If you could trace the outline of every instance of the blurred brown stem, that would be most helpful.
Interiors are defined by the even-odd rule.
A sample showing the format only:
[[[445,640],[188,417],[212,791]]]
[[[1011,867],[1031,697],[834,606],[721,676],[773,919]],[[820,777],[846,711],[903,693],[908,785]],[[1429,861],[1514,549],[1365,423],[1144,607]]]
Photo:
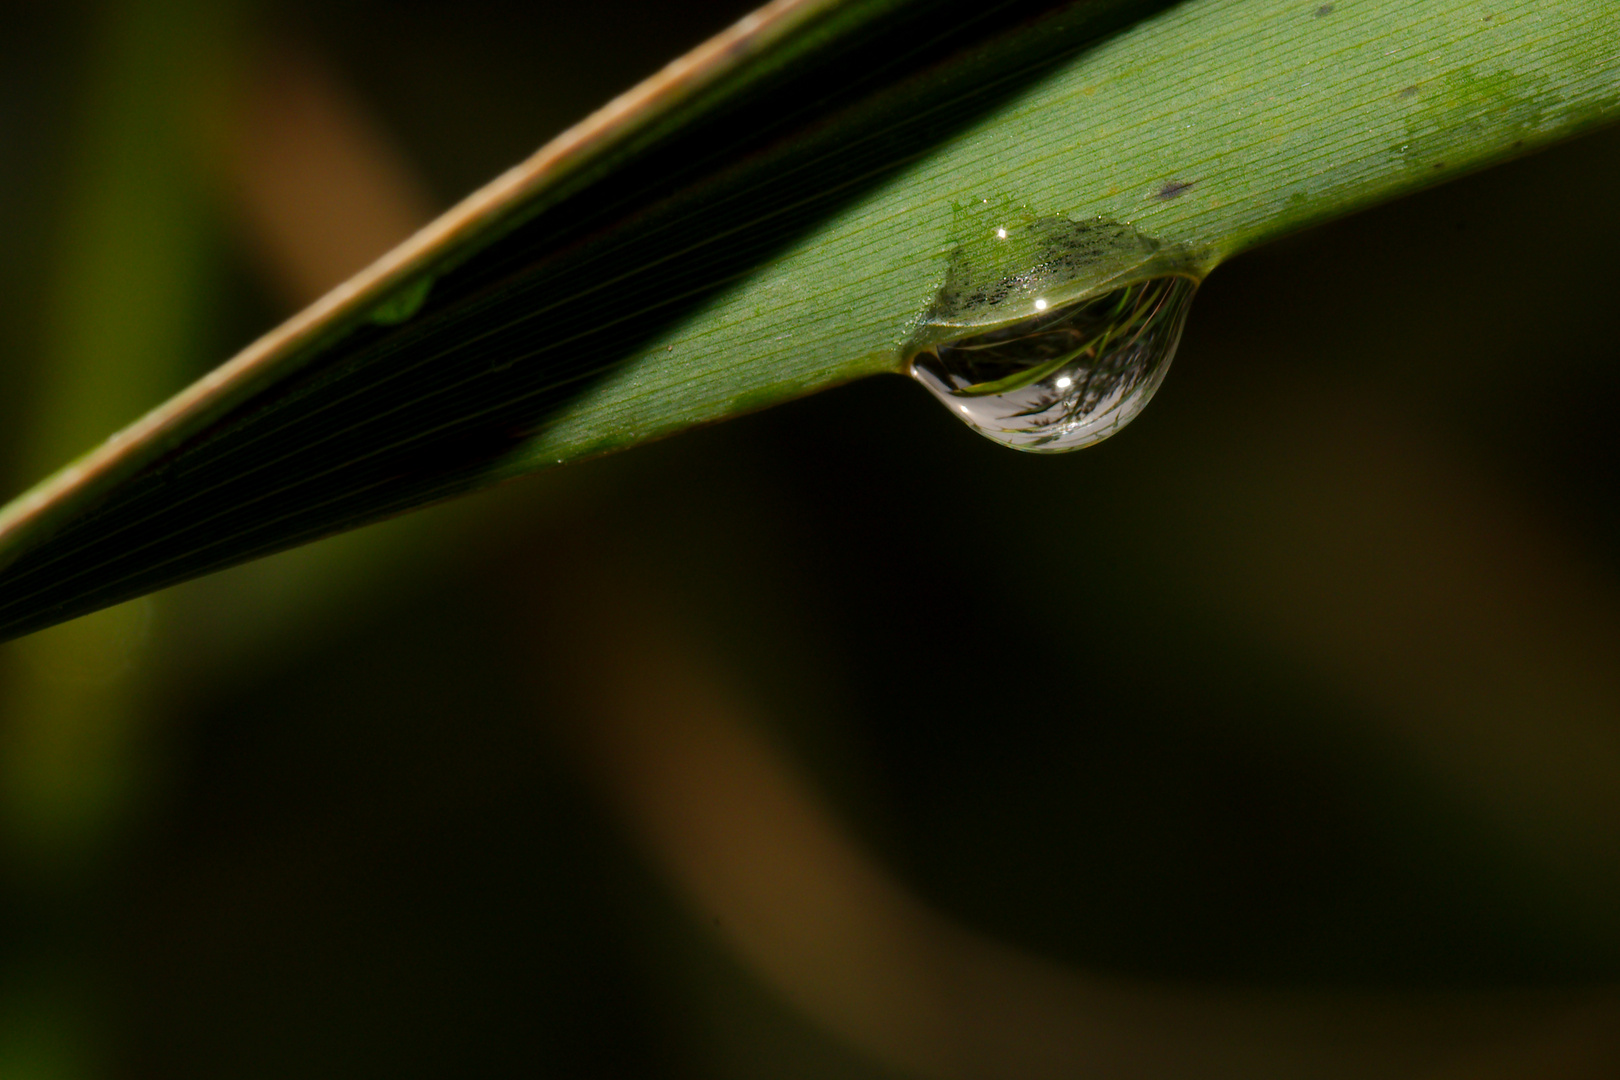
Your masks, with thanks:
[[[1260,994],[1154,986],[1081,974],[994,942],[930,909],[864,851],[765,739],[721,669],[648,583],[627,578],[621,561],[578,550],[567,582],[531,620],[545,637],[534,669],[562,683],[570,721],[564,739],[632,835],[743,963],[815,1023],[893,1068],[943,1080],[976,1078],[1259,1076],[1597,1076],[1620,1067],[1620,1010],[1611,999],[1578,994],[1447,997]]]

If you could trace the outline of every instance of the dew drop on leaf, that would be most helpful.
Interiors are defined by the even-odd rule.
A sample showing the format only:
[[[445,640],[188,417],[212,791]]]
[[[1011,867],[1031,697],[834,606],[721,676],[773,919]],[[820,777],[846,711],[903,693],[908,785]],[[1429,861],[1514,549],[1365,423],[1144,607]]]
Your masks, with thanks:
[[[370,322],[383,326],[395,326],[410,320],[423,306],[433,285],[433,277],[425,275],[416,278],[399,288],[395,292],[372,309],[368,316]]]
[[[910,373],[964,421],[992,440],[1026,451],[1063,452],[1091,445],[1114,434],[1140,412],[1163,379],[1173,357],[1196,284],[1191,277],[1173,275],[1136,283],[1056,308],[1036,303],[1036,311],[1024,321],[936,343],[911,357]]]
[[[947,281],[908,348],[908,371],[957,416],[985,436],[1019,450],[1062,453],[1091,445],[1115,433],[1139,413],[1162,381],[1176,349],[1199,277],[1183,251],[1166,248],[1128,226],[1099,219],[1089,222],[1039,218],[1015,230],[1022,247],[988,257],[965,245],[957,252]]]

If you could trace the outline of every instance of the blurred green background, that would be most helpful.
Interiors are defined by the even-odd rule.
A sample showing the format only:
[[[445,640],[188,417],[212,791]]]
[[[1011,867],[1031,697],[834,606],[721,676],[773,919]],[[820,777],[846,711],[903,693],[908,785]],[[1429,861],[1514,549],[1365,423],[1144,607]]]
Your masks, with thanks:
[[[1620,359],[1612,251],[1620,247],[1620,133],[1606,132],[1297,237],[1222,266],[1201,290],[1175,367],[1151,408],[1116,440],[1071,457],[1020,456],[977,437],[904,379],[879,378],[239,568],[0,648],[0,1078],[494,1075],[773,1077],[1136,1075],[1614,1076],[1620,1056]],[[88,4],[15,0],[0,49],[0,476],[8,495],[178,388],[575,119],[744,12],[745,4],[148,0]]]

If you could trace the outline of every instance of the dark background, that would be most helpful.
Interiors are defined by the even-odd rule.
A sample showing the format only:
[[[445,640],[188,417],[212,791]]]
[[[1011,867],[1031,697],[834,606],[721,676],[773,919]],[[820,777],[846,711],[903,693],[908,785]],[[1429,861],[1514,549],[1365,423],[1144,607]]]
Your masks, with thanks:
[[[838,955],[840,929],[770,903],[773,859],[840,881],[828,851],[855,853],[900,914],[945,942],[992,941],[1104,986],[1180,987],[1218,1013],[1233,993],[1294,1002],[1492,1002],[1507,1019],[1450,1036],[1447,1051],[1510,1075],[1605,1075],[1616,1059],[1610,1000],[1620,965],[1620,370],[1614,291],[1620,137],[1608,131],[1293,238],[1222,266],[1200,290],[1178,360],[1153,405],[1116,440],[1070,457],[1020,456],[976,436],[903,379],[878,378],[250,565],[0,649],[0,1076],[894,1076],[937,1072],[888,1019],[813,960]],[[0,472],[8,494],[223,358],[412,225],[514,162],[573,120],[743,12],[728,4],[427,2],[50,4],[23,0],[0,39]],[[807,834],[724,798],[729,746],[821,825]],[[324,182],[267,194],[255,182],[298,155]],[[679,733],[692,712],[694,741],[637,757],[637,720]],[[1480,1075],[1438,1052],[1392,1057],[1422,1075]],[[364,196],[316,228],[345,183]],[[704,832],[706,792],[726,825]]]

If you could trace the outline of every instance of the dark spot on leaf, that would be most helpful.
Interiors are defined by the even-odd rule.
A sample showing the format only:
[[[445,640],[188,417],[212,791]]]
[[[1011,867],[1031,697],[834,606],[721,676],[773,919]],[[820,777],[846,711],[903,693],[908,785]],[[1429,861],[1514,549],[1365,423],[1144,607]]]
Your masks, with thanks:
[[[1191,188],[1198,181],[1169,181],[1156,194],[1156,198],[1160,200],[1167,200],[1175,198],[1181,195]]]
[[[1330,14],[1334,11],[1334,4],[1323,4],[1315,10],[1314,15],[1319,18],[1324,17]]]
[[[1445,162],[1435,162],[1432,167],[1435,169],[1441,169],[1445,166]]]
[[[1409,98],[1415,95],[1419,92],[1419,88],[1415,85],[1411,85],[1401,90],[1397,96],[1403,99]]]

